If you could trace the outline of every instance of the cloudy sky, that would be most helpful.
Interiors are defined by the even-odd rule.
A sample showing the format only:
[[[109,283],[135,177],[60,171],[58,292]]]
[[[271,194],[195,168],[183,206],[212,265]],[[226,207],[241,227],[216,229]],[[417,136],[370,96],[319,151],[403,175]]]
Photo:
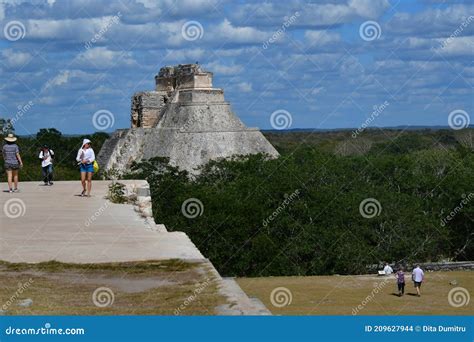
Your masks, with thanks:
[[[192,0],[144,0],[10,1],[0,0],[0,117],[14,118],[17,134],[35,133],[41,127],[55,127],[65,133],[85,133],[95,131],[93,116],[97,111],[107,111],[113,114],[113,124],[106,125],[108,131],[129,126],[130,99],[134,92],[154,89],[154,76],[163,65],[198,62],[214,74],[214,86],[222,88],[235,113],[248,125],[272,129],[271,113],[287,111],[291,119],[290,128],[358,128],[366,121],[375,126],[416,125],[448,125],[448,116],[453,111],[463,111],[472,117],[474,112],[473,88],[474,8],[472,1],[344,0],[305,1],[295,0],[267,2],[260,1]]]

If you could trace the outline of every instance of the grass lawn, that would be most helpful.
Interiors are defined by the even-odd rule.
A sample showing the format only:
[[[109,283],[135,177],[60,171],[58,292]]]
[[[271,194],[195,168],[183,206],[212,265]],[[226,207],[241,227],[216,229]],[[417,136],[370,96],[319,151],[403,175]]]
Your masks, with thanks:
[[[253,278],[240,278],[236,281],[249,296],[259,298],[274,315],[350,315],[354,314],[365,315],[472,315],[474,311],[473,299],[461,307],[453,307],[448,300],[448,295],[451,289],[458,287],[464,288],[470,295],[474,295],[474,271],[453,271],[449,272],[426,272],[426,280],[422,286],[422,297],[415,296],[416,292],[411,281],[406,283],[405,294],[402,298],[397,296],[396,281],[391,277],[386,279],[372,275],[352,276],[271,277]],[[457,291],[457,295],[452,296],[454,305],[465,298],[461,292]],[[274,290],[273,303],[270,296]],[[276,289],[281,287],[286,289]]]
[[[174,315],[213,315],[217,306],[226,303],[226,299],[218,293],[215,280],[207,263],[191,263],[174,260],[169,261],[139,262],[82,265],[53,262],[34,264],[20,264],[0,263],[0,309],[3,315]]]

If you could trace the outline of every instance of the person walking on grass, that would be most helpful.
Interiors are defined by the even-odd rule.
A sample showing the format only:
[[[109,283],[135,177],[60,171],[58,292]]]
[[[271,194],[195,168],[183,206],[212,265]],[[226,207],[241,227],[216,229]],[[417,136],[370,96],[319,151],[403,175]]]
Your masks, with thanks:
[[[398,293],[399,297],[403,296],[404,294],[405,283],[405,279],[404,268],[402,267],[401,266],[397,272],[396,272],[395,276],[397,280]]]
[[[20,154],[20,149],[16,143],[17,139],[14,135],[10,133],[4,138],[5,142],[2,149],[2,153],[4,160],[4,164],[7,176],[9,190],[7,191],[11,193],[18,192],[18,184],[19,180],[18,173],[23,164]]]
[[[80,166],[81,180],[82,185],[83,189],[80,196],[83,197],[85,196],[90,197],[91,190],[92,186],[92,178],[94,171],[93,164],[95,160],[95,154],[91,146],[91,141],[88,139],[84,139],[82,145],[77,154],[76,160],[78,161]]]
[[[385,266],[383,270],[385,273],[385,275],[391,275],[393,272],[393,270],[391,266],[390,266],[386,261]]]
[[[47,146],[48,145],[43,145],[41,150],[39,154],[39,159],[41,159],[42,172],[44,184],[45,186],[49,185],[53,185],[53,165],[54,151]]]
[[[415,268],[413,269],[412,274],[412,280],[414,281],[414,285],[416,289],[417,293],[417,296],[420,297],[421,295],[420,290],[422,283],[424,279],[424,273],[422,269],[421,270],[420,265],[417,264]]]

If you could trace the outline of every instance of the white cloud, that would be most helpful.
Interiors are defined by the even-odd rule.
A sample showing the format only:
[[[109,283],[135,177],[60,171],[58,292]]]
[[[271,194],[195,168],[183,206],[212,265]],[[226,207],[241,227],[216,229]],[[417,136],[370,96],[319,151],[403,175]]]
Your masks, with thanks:
[[[198,48],[194,49],[172,49],[174,50],[168,49],[166,51],[166,56],[165,61],[175,61],[173,62],[181,61],[185,61],[189,62],[191,60],[193,63],[203,57],[207,54],[205,50],[201,48]]]
[[[474,53],[474,36],[470,36],[468,37],[455,37],[443,39],[438,39],[439,45],[438,49],[437,47],[435,51],[445,55],[456,56],[461,56],[463,55],[472,57]]]
[[[90,68],[105,69],[123,66],[128,66],[132,65],[136,63],[131,56],[131,52],[124,52],[108,50],[106,47],[97,47],[87,50],[76,57],[75,61],[80,67]]]
[[[232,65],[228,66],[220,64],[220,63],[215,61],[215,62],[208,63],[205,65],[205,69],[214,72],[215,74],[226,75],[235,75],[241,72],[243,68],[241,65]]]
[[[44,91],[49,89],[53,87],[57,87],[67,83],[69,81],[69,77],[71,73],[71,71],[67,70],[63,70],[57,75],[51,79],[46,82],[46,83],[41,90]]]
[[[438,38],[451,35],[458,29],[460,29],[462,24],[467,20],[474,11],[474,5],[454,5],[444,8],[429,8],[423,11],[413,14],[402,12],[395,13],[389,25],[383,28],[388,32],[412,35],[416,34],[417,37],[429,37]],[[474,32],[474,23],[471,23],[463,28],[462,35],[472,35]]]
[[[237,85],[238,90],[245,93],[247,92],[251,92],[253,90],[252,88],[252,84],[248,82],[242,82],[238,84]]]
[[[210,36],[212,41],[218,40],[229,43],[261,43],[268,38],[269,34],[254,28],[250,27],[241,27],[233,26],[228,19],[224,19],[224,21],[211,30]]]
[[[15,52],[14,50],[10,49],[6,49],[1,52],[2,58],[2,63],[8,67],[11,68],[15,68],[24,66],[26,64],[31,61],[32,57],[32,55],[26,52]]]
[[[238,22],[250,24],[256,26],[277,26],[282,25],[286,17],[292,16],[297,11],[300,15],[291,26],[318,27],[346,23],[358,18],[379,18],[390,5],[388,0],[351,0],[347,3],[340,1],[327,1],[327,3],[309,3],[306,1],[295,1],[254,3],[240,6],[232,13],[232,18],[236,19]]]
[[[390,7],[390,3],[386,0],[350,0],[348,4],[350,8],[354,9],[356,13],[360,16],[364,18],[378,18],[384,11]]]
[[[312,45],[324,45],[332,42],[336,42],[340,41],[341,36],[337,33],[335,33],[327,31],[318,31],[310,30],[305,32],[305,37],[309,44]]]

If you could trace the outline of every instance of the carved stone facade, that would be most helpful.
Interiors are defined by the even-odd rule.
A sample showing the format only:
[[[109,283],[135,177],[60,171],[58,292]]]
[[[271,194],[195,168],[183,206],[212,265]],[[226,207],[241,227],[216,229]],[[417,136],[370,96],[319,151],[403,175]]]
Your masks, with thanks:
[[[166,105],[172,100],[176,90],[197,89],[212,89],[212,79],[213,75],[211,72],[203,71],[200,65],[194,64],[187,64],[175,66],[167,66],[160,69],[159,73],[155,77],[156,91],[140,92],[133,95],[131,109],[131,127],[134,128],[140,127],[147,128],[155,127],[158,123],[162,116],[162,112]]]
[[[213,159],[225,158],[237,155],[264,153],[272,157],[277,157],[278,153],[257,128],[246,127],[232,111],[229,103],[224,100],[224,90],[212,86],[213,74],[204,70],[198,64],[187,64],[162,67],[155,79],[156,88],[152,91],[139,92],[133,95],[131,106],[131,129],[117,131],[105,143],[99,154],[99,161],[105,170],[115,169],[119,172],[125,172],[132,162],[159,156],[169,158],[171,164],[194,173],[199,172],[195,169]]]

